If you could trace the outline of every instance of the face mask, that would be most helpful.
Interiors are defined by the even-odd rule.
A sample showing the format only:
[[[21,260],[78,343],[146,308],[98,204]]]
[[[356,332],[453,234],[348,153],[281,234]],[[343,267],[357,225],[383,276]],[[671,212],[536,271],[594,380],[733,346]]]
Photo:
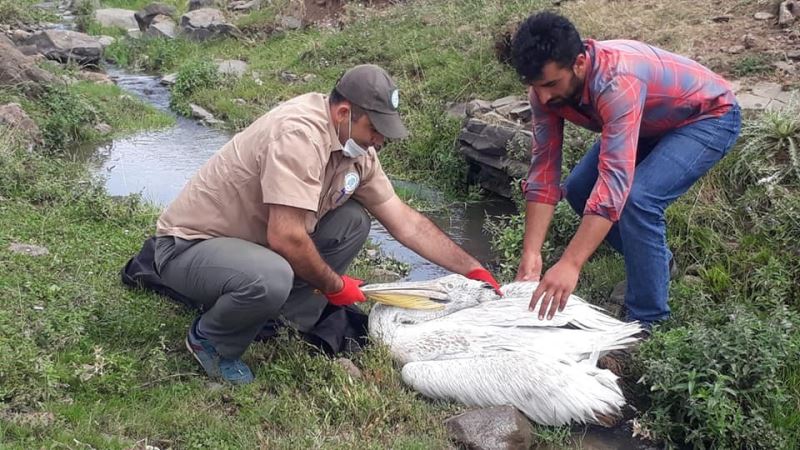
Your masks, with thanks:
[[[343,150],[344,155],[350,158],[357,158],[366,155],[367,151],[365,150],[359,145],[351,138],[352,118],[352,111],[351,109],[348,124],[348,138],[344,145]]]

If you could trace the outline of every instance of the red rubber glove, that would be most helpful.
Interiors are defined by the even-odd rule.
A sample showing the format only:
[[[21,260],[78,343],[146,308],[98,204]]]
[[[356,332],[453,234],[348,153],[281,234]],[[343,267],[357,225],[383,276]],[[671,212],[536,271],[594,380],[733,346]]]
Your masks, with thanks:
[[[332,305],[342,306],[351,305],[357,302],[364,302],[366,298],[363,292],[358,288],[365,283],[363,280],[352,278],[346,275],[342,275],[343,286],[341,290],[331,293],[324,293],[325,296]]]
[[[487,270],[483,268],[479,268],[471,271],[465,275],[467,278],[479,281],[482,281],[490,285],[498,295],[502,297],[503,295],[500,289],[499,283],[495,279],[491,273]]]

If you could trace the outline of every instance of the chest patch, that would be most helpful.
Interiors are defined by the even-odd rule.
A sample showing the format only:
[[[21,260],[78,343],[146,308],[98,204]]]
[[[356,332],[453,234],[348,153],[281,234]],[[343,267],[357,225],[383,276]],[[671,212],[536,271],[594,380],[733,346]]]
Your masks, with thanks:
[[[354,192],[360,183],[360,179],[359,175],[355,172],[348,172],[344,178],[344,184],[343,188],[346,193],[350,194]]]

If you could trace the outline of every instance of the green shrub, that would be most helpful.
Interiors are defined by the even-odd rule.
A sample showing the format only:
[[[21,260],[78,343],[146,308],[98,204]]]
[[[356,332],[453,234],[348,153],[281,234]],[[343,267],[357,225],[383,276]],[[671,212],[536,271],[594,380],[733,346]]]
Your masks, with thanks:
[[[725,314],[712,315],[706,323],[672,329],[644,343],[639,352],[644,371],[641,381],[650,391],[652,405],[643,417],[645,424],[654,435],[672,445],[688,444],[696,448],[783,448],[788,444],[785,433],[775,427],[770,418],[771,412],[787,401],[787,387],[780,374],[787,361],[797,360],[797,341],[792,338],[797,332],[798,317],[785,308],[778,308],[765,318],[760,318],[743,308],[735,305],[725,308]]]
[[[45,116],[40,125],[46,148],[62,151],[68,149],[70,146],[85,140],[92,134],[91,127],[101,117],[97,109],[84,97],[79,94],[76,90],[69,87],[53,86],[47,88],[45,93],[41,99],[41,108]]]
[[[741,183],[753,183],[768,186],[775,186],[779,185],[800,187],[800,100],[796,99],[792,103],[783,108],[765,112],[752,120],[746,120],[743,125],[740,140],[743,144],[735,154],[734,173],[738,175],[737,180]]]
[[[214,87],[220,79],[216,66],[209,61],[203,60],[194,60],[182,66],[179,71],[177,77],[176,82],[172,89],[172,94],[170,100],[170,106],[178,112],[184,115],[190,115],[190,110],[188,105],[191,95],[197,90]]]

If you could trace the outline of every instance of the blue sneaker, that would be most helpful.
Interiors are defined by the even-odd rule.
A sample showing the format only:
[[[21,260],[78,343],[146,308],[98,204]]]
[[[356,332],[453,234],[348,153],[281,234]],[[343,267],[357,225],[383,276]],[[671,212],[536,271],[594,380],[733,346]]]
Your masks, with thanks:
[[[222,358],[217,352],[209,340],[202,338],[197,335],[196,327],[199,320],[199,317],[193,323],[189,330],[186,340],[186,347],[200,364],[209,376],[213,378],[220,378],[232,384],[238,385],[247,384],[253,381],[254,377],[249,367],[240,359],[232,359]]]

